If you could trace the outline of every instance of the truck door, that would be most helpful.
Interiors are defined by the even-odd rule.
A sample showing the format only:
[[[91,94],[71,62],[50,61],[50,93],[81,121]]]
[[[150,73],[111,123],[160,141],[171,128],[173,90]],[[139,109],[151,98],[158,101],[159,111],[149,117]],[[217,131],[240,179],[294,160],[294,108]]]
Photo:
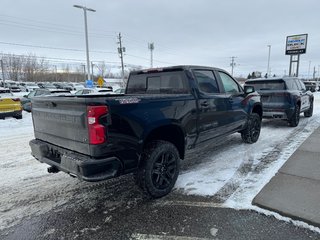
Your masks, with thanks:
[[[224,72],[218,70],[217,74],[219,77],[222,83],[225,93],[225,103],[227,107],[227,112],[226,117],[227,121],[227,125],[226,127],[227,131],[234,131],[241,127],[245,124],[247,116],[247,114],[244,108],[243,101],[245,97],[244,93],[241,87],[240,86],[231,76]]]
[[[227,106],[225,104],[224,95],[220,91],[218,83],[214,74],[212,70],[193,70],[194,75],[198,86],[199,93],[198,106],[199,110],[198,127],[198,131],[199,137],[197,142],[200,143],[215,137],[224,133],[227,122],[225,118],[225,114],[227,110]]]

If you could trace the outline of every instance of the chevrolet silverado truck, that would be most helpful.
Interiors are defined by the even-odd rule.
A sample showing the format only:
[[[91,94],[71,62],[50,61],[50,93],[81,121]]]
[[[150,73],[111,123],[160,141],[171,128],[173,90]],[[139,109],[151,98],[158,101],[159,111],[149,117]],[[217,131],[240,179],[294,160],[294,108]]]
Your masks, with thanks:
[[[168,194],[173,188],[179,173],[180,162],[189,150],[209,141],[221,141],[223,136],[239,132],[244,142],[253,143],[258,140],[261,128],[262,108],[259,95],[255,92],[253,87],[249,86],[244,89],[226,71],[216,68],[196,66],[175,66],[163,68],[142,70],[131,72],[127,84],[125,94],[101,95],[46,96],[32,99],[32,114],[35,139],[30,141],[33,156],[39,161],[50,165],[48,172],[54,173],[61,171],[85,181],[100,181],[135,172],[135,178],[139,186],[151,197],[158,198]]]

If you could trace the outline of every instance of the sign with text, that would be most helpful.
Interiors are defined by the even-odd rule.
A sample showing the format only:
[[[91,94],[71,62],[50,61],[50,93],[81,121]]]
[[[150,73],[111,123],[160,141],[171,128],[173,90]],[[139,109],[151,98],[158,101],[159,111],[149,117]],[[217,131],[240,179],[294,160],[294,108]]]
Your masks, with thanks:
[[[297,35],[287,36],[286,43],[286,50],[285,54],[288,55],[295,55],[302,54],[306,53],[307,43],[308,34],[299,34],[301,35]]]

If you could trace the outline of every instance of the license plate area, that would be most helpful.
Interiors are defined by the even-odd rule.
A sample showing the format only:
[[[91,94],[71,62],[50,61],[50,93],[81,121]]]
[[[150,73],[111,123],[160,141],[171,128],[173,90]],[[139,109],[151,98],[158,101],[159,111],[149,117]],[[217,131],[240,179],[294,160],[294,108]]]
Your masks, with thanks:
[[[61,156],[62,154],[58,151],[60,150],[50,147],[49,147],[48,151],[45,157],[57,163],[61,163]]]

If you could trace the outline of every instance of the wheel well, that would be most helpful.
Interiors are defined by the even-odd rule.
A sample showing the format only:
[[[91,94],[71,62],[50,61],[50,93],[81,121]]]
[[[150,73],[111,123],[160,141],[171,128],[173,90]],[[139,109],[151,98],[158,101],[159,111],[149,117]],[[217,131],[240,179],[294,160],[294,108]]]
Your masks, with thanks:
[[[301,102],[299,101],[297,101],[297,104],[300,108],[301,106]]]
[[[262,111],[262,106],[261,105],[258,105],[254,106],[254,107],[252,111],[252,113],[257,113],[260,117],[260,119],[262,119],[263,109]]]
[[[180,127],[173,125],[169,125],[167,126],[163,126],[153,130],[152,131],[147,137],[144,142],[144,147],[149,143],[152,141],[157,140],[162,140],[170,142],[175,145],[179,153],[181,159],[184,159],[185,151],[185,143],[184,136],[183,132]]]

